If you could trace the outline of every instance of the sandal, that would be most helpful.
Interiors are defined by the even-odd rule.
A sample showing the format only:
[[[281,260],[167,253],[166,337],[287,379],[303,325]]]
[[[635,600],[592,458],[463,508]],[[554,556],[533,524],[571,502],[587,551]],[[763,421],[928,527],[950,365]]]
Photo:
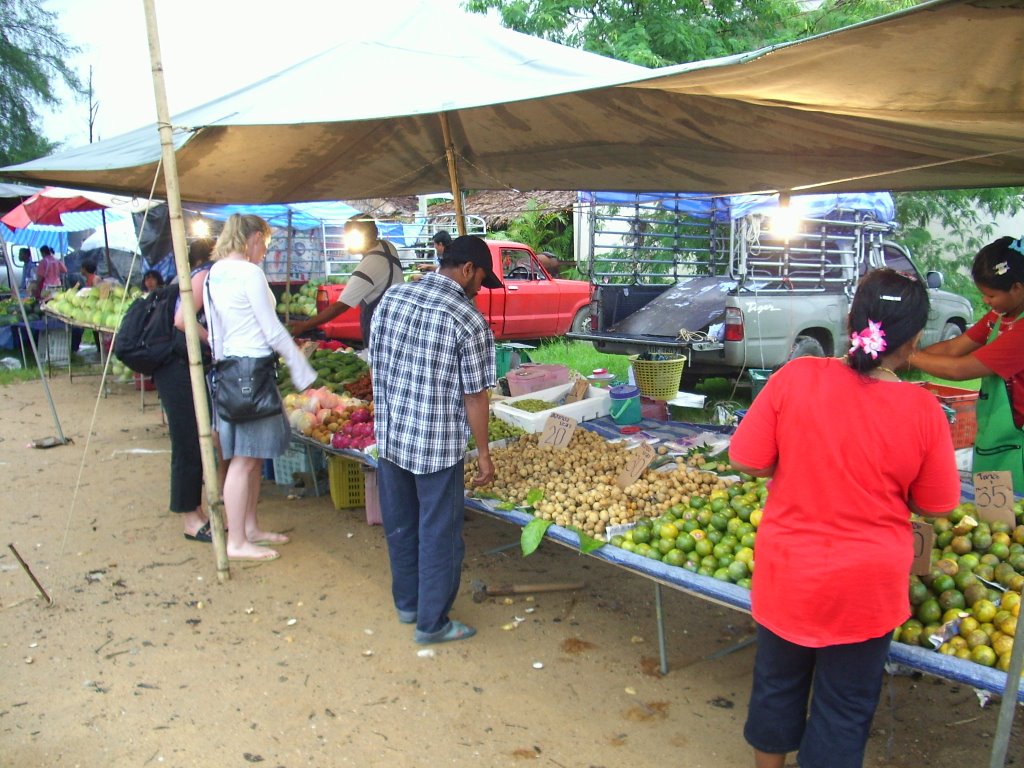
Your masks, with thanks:
[[[250,543],[261,546],[277,546],[286,544],[290,542],[290,538],[285,534],[273,534],[260,539],[252,540]]]
[[[276,552],[268,552],[267,554],[255,557],[245,556],[228,556],[228,560],[234,562],[248,562],[259,563],[272,561],[277,559],[280,557],[280,553]]]
[[[212,543],[212,534],[210,522],[208,521],[195,531],[195,534],[184,533],[184,537],[188,540],[204,543]]]
[[[449,629],[441,635],[435,636],[424,636],[417,630],[415,639],[418,644],[433,644],[467,639],[477,634],[475,629],[456,620],[451,620]]]

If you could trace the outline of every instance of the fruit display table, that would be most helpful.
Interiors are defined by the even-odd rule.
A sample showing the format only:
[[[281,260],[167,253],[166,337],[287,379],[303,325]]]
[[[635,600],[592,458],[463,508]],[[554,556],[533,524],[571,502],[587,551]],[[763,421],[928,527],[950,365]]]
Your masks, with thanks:
[[[750,612],[750,591],[740,586],[699,574],[613,546],[607,545],[587,554],[598,560],[654,581],[656,620],[662,672],[668,671],[661,591],[663,585],[739,611]],[[890,660],[919,671],[995,693],[1001,693],[1006,689],[1007,675],[1002,671],[919,647],[893,642],[889,656]],[[734,427],[659,421],[645,419],[637,425],[642,433],[681,444],[692,444],[712,436],[728,437]],[[467,497],[465,508],[522,528],[535,519],[532,513],[518,509],[499,509],[499,501]],[[373,457],[357,450],[336,450],[305,437],[297,436],[299,441],[374,468],[377,464]],[[567,528],[552,524],[545,533],[545,538],[578,551],[581,545],[577,534]],[[620,429],[609,417],[583,422],[579,426],[612,439],[620,436]],[[973,500],[973,488],[965,481],[963,488],[964,499]],[[1020,689],[1017,699],[1024,704],[1024,689]]]
[[[605,546],[590,553],[591,557],[655,581],[655,601],[657,616],[657,626],[662,670],[667,671],[660,587],[664,585],[724,606],[750,613],[750,592],[739,586],[700,575],[611,546]],[[976,688],[996,693],[1003,693],[1008,678],[1005,673],[954,657],[895,642],[891,646],[889,659],[923,672],[970,685]],[[505,511],[496,508],[497,503],[489,500],[466,498],[466,508],[520,527],[534,519],[531,514],[515,510]],[[573,531],[552,524],[544,537],[579,552],[579,538]],[[1018,700],[1024,704],[1024,688],[1018,692]]]

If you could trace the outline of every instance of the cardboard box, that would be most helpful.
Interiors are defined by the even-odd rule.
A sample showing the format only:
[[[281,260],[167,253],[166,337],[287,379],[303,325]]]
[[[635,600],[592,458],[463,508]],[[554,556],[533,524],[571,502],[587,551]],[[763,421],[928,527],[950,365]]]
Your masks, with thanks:
[[[585,398],[577,402],[558,406],[536,413],[529,412],[512,407],[511,404],[523,399],[539,399],[555,403],[563,399],[572,389],[571,383],[533,392],[515,397],[511,397],[492,403],[492,409],[495,416],[530,433],[537,433],[541,432],[548,417],[554,412],[581,421],[593,419],[608,415],[610,411],[610,397],[607,389],[589,386]]]

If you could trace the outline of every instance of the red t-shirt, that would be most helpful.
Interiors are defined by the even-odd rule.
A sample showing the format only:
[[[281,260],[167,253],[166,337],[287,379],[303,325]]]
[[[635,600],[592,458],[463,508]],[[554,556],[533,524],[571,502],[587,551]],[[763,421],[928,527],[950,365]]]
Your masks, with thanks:
[[[757,539],[751,610],[756,621],[784,639],[809,648],[863,641],[886,634],[909,617],[908,581],[913,554],[908,497],[925,511],[946,512],[958,503],[961,490],[948,422],[934,395],[919,386],[862,377],[837,359],[797,358],[772,375],[731,438],[730,458],[755,469],[776,465]]]
[[[1008,323],[1005,319],[1000,324],[999,334],[993,342],[988,343],[988,338],[998,316],[995,312],[991,311],[967,331],[966,335],[973,341],[984,346],[972,353],[974,357],[985,365],[997,375],[1008,381],[1013,409],[1014,420],[1017,427],[1024,427],[1024,320],[1019,318]]]

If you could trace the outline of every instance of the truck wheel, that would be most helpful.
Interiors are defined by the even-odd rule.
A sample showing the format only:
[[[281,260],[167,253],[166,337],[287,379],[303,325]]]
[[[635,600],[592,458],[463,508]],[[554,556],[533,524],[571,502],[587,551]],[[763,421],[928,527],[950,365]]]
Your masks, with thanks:
[[[577,312],[571,325],[571,332],[576,333],[590,333],[592,330],[592,322],[591,311],[589,307],[584,307]]]
[[[950,321],[950,322],[945,323],[942,329],[940,337],[940,341],[945,341],[962,335],[963,330],[958,323]]]
[[[809,356],[814,357],[825,357],[824,349],[819,341],[811,336],[802,335],[796,337],[788,359],[791,360],[796,358]]]

